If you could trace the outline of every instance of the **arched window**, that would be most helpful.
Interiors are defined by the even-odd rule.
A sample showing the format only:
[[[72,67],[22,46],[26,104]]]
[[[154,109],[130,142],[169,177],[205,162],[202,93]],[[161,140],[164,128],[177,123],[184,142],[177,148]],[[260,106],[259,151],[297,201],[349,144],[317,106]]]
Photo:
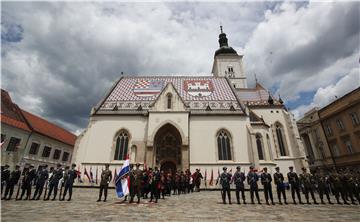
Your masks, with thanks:
[[[259,160],[264,160],[264,156],[262,142],[262,136],[259,134],[257,134],[256,137],[256,141],[258,154]]]
[[[282,126],[278,123],[276,125],[276,132],[278,143],[280,154],[280,156],[287,156],[285,144],[283,135],[282,131],[283,132]]]
[[[172,94],[168,93],[170,94],[167,94],[167,109],[171,109],[172,107]]]
[[[129,134],[125,131],[121,131],[117,137],[116,140],[116,144],[115,151],[114,160],[125,160],[126,156],[128,152],[128,150]]]
[[[217,137],[218,147],[218,154],[219,160],[230,160],[232,159],[231,154],[231,148],[230,140],[229,136],[227,132],[223,130],[221,130],[218,135]]]

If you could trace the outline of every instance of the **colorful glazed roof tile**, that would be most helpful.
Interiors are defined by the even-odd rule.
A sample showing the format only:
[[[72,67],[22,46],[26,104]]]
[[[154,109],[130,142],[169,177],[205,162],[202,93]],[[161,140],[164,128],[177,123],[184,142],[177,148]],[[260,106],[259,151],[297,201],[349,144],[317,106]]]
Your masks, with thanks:
[[[256,88],[249,88],[237,89],[236,92],[237,96],[240,100],[240,101],[246,105],[251,106],[261,106],[278,105],[282,106],[282,103],[278,100],[271,96],[274,102],[273,104],[269,104],[268,100],[269,98],[269,93],[263,86],[258,83],[257,83],[255,87]]]
[[[205,110],[209,105],[212,110],[223,110],[234,109],[241,112],[241,107],[237,100],[236,96],[225,78],[209,77],[194,77],[178,76],[158,77],[154,76],[152,77],[125,77],[121,78],[101,105],[99,110],[136,110],[140,105],[144,109],[149,109],[149,107],[156,99],[167,84],[172,83],[174,87],[186,105],[192,110]]]

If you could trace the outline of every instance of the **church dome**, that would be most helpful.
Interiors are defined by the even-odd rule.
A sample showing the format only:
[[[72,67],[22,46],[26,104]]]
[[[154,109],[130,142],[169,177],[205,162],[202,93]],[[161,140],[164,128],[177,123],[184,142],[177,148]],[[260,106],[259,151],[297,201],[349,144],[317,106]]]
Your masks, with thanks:
[[[230,54],[237,55],[237,52],[232,47],[228,46],[228,40],[225,33],[223,33],[222,26],[220,26],[221,32],[219,36],[219,43],[220,47],[219,49],[215,51],[215,56],[220,55],[226,54]]]

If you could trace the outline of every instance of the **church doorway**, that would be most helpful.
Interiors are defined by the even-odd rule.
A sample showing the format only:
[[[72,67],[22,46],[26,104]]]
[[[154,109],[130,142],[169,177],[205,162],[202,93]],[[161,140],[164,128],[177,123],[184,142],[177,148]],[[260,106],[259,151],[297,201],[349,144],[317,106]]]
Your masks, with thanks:
[[[154,144],[155,150],[155,165],[160,167],[161,170],[167,171],[171,170],[173,174],[178,169],[182,169],[182,152],[181,154],[182,141],[181,136],[177,128],[170,124],[166,124],[161,127],[158,131],[155,136]]]

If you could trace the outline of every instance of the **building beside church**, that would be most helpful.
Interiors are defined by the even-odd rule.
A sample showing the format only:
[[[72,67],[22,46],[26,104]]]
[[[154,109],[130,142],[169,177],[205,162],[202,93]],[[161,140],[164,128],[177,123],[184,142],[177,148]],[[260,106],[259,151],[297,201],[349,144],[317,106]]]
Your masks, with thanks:
[[[208,76],[171,76],[123,76],[117,80],[104,98],[92,109],[88,126],[78,138],[75,147],[73,161],[81,165],[82,169],[100,167],[109,162],[111,170],[121,167],[125,157],[129,154],[131,162],[145,164],[149,167],[157,166],[166,171],[176,171],[188,169],[194,172],[196,168],[200,168],[202,172],[207,171],[209,175],[212,169],[215,173],[224,166],[234,170],[239,165],[247,172],[250,164],[260,169],[267,167],[274,172],[274,167],[279,166],[285,173],[291,165],[299,172],[301,168],[307,165],[303,148],[293,116],[285,107],[281,98],[275,98],[258,82],[254,88],[249,88],[247,84],[247,78],[243,68],[243,55],[239,55],[229,44],[225,33],[221,32],[219,39],[220,48],[215,52],[212,70],[212,74]]]
[[[1,164],[3,165],[8,164],[12,170],[16,164],[24,165],[26,163],[33,164],[36,169],[39,165],[46,164],[49,166],[54,166],[58,163],[65,165],[69,165],[72,157],[74,144],[76,140],[76,136],[70,132],[44,119],[22,109],[13,102],[8,92],[2,89],[1,92]]]

